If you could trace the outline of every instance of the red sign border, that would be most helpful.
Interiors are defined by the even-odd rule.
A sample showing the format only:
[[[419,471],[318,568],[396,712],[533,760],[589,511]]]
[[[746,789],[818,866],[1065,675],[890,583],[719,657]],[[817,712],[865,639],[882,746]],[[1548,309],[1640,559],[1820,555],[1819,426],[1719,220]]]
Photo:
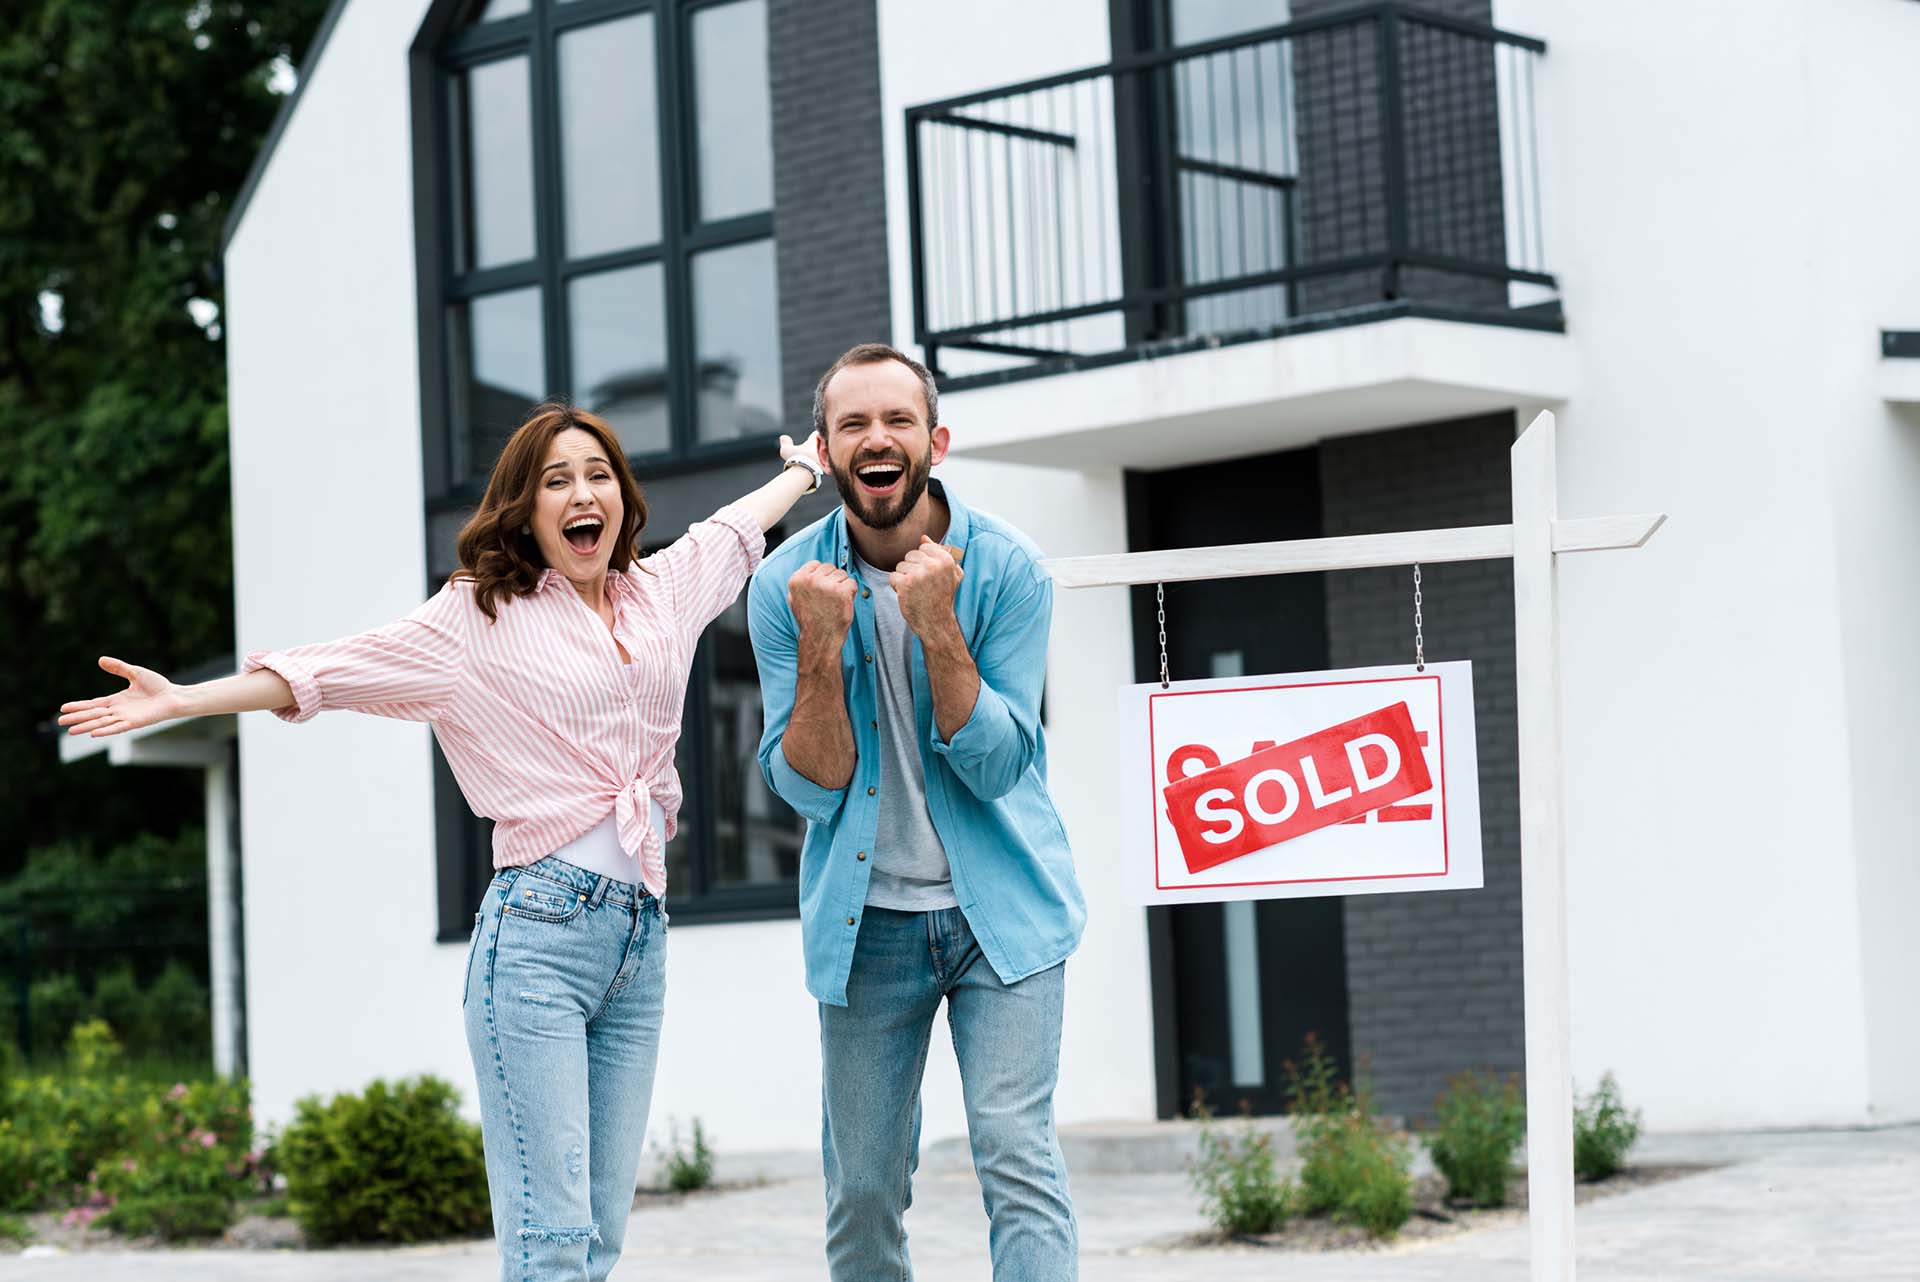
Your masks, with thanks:
[[[1444,730],[1444,687],[1438,674],[1397,677],[1233,687],[1149,694],[1147,702],[1150,813],[1154,840],[1154,889],[1174,893],[1185,891],[1202,892],[1228,888],[1434,878],[1447,876],[1450,869],[1450,820],[1447,808],[1446,761]],[[1232,882],[1211,882],[1195,885],[1168,886],[1161,882],[1160,818],[1160,793],[1157,770],[1157,747],[1154,734],[1154,700],[1234,693],[1427,681],[1434,682],[1438,725],[1436,731],[1439,764],[1440,814],[1443,842],[1443,867],[1440,871],[1343,877],[1301,878]]]

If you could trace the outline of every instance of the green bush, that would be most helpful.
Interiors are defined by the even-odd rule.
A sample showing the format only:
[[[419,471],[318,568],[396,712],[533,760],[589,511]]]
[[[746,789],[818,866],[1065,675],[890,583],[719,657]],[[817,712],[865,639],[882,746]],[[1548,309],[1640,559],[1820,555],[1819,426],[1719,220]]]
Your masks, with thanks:
[[[662,1154],[659,1178],[665,1186],[677,1192],[689,1192],[707,1187],[712,1183],[714,1171],[714,1156],[707,1143],[701,1123],[696,1117],[692,1123],[690,1142],[683,1144],[677,1123],[670,1123],[670,1139]]]
[[[1237,1138],[1215,1122],[1197,1095],[1191,1112],[1201,1121],[1197,1154],[1189,1173],[1195,1189],[1201,1194],[1203,1213],[1223,1232],[1231,1234],[1262,1234],[1280,1231],[1291,1216],[1295,1197],[1292,1182],[1278,1178],[1270,1135],[1257,1129],[1248,1117]]]
[[[148,990],[146,997],[147,1016],[155,1033],[146,1049],[152,1052],[179,1054],[205,1054],[211,1040],[210,993],[184,964],[176,961],[168,963]]]
[[[7,1215],[0,1215],[0,1240],[8,1241],[18,1244],[24,1244],[31,1241],[35,1234],[30,1226],[20,1219]]]
[[[327,1101],[312,1096],[298,1102],[296,1117],[275,1145],[274,1159],[287,1178],[291,1211],[309,1237],[318,1242],[413,1242],[486,1233],[491,1224],[480,1129],[457,1115],[457,1093],[450,1084],[430,1076],[390,1083],[375,1079],[362,1094],[340,1094]]]
[[[1286,1064],[1289,1104],[1303,1162],[1300,1177],[1302,1210],[1360,1226],[1376,1237],[1390,1236],[1411,1217],[1413,1208],[1410,1149],[1404,1139],[1390,1130],[1375,1114],[1365,1072],[1357,1073],[1353,1088],[1339,1081],[1336,1065],[1315,1036],[1309,1034],[1303,1052],[1304,1067]]]
[[[25,1211],[66,1205],[81,1222],[124,1200],[211,1196],[229,1203],[255,1190],[265,1178],[258,1153],[251,1151],[252,1125],[245,1082],[214,1081],[168,1086],[134,1079],[119,1068],[119,1046],[104,1023],[92,1021],[76,1025],[68,1046],[69,1073],[6,1080],[0,1122],[0,1210]]]
[[[1583,1100],[1576,1095],[1574,1121],[1574,1163],[1576,1178],[1585,1182],[1605,1179],[1622,1169],[1626,1154],[1639,1137],[1642,1117],[1638,1110],[1628,1111],[1620,1097],[1617,1082],[1610,1072],[1603,1075],[1595,1092]]]
[[[1481,1206],[1504,1206],[1513,1169],[1513,1154],[1525,1138],[1526,1114],[1517,1080],[1510,1077],[1503,1086],[1490,1077],[1466,1071],[1452,1078],[1436,1105],[1436,1123],[1425,1139],[1429,1150],[1447,1185],[1447,1197]]]
[[[238,1212],[234,1200],[212,1193],[135,1197],[121,1200],[98,1217],[94,1222],[119,1234],[140,1237],[158,1237],[169,1241],[220,1236],[236,1220]]]
[[[28,1018],[30,1029],[30,1053],[36,1057],[56,1057],[63,1047],[74,1024],[87,1016],[88,997],[78,980],[70,974],[56,974],[34,981],[28,988]]]
[[[96,977],[90,1008],[93,1018],[104,1021],[124,1045],[144,1050],[152,1040],[152,1016],[131,967],[122,965]]]

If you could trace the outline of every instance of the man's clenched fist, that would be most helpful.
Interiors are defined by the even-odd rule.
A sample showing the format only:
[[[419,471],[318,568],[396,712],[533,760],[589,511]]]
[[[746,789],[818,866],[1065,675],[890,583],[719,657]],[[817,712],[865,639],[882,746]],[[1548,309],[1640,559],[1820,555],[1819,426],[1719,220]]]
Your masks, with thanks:
[[[788,584],[789,604],[799,626],[803,643],[829,646],[837,652],[844,640],[853,618],[856,587],[853,579],[838,568],[816,561],[809,561],[793,573]]]
[[[920,544],[903,558],[890,577],[901,611],[908,624],[925,643],[955,627],[954,597],[964,573],[951,551],[924,534]]]

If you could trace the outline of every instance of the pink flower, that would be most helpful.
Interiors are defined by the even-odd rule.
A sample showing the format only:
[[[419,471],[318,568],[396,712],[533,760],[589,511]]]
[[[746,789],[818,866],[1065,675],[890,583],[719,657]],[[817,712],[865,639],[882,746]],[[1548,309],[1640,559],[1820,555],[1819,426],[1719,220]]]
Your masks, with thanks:
[[[203,1149],[210,1149],[218,1143],[218,1137],[214,1132],[202,1130],[194,1134]]]
[[[171,1100],[177,1101],[185,1097],[188,1094],[189,1088],[184,1082],[175,1084],[168,1093],[167,1098]]]
[[[137,1170],[138,1164],[136,1160],[130,1158],[122,1161],[123,1170],[131,1173]]]

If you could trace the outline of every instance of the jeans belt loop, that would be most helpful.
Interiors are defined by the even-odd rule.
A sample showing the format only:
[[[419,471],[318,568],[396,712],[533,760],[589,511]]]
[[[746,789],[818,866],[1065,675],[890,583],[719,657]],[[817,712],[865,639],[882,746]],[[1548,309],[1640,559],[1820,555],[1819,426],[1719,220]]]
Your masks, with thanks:
[[[595,885],[588,899],[588,908],[600,908],[614,880],[604,875],[597,875]]]

